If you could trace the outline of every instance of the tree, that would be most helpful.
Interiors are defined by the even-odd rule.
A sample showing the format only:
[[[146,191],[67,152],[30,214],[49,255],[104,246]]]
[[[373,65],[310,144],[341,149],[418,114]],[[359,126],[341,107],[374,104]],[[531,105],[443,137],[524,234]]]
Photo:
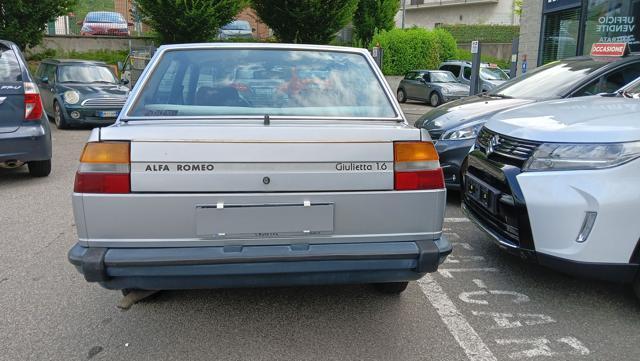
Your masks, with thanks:
[[[42,40],[46,24],[59,16],[67,14],[70,8],[75,4],[76,0],[0,0],[0,38],[15,42],[22,50],[38,45]]]
[[[337,32],[349,23],[356,9],[358,0],[252,0],[253,8],[262,20],[272,29],[278,40],[289,43],[300,43],[327,44],[335,37]]]
[[[376,31],[389,30],[393,28],[395,24],[395,16],[399,10],[400,2],[396,0],[360,0],[357,9],[353,18],[354,31],[356,36],[365,46],[370,43]]]
[[[136,0],[138,11],[143,15],[143,20],[157,32],[162,43],[182,43],[205,42],[215,39],[220,27],[230,22],[246,5],[245,1],[239,0]]]

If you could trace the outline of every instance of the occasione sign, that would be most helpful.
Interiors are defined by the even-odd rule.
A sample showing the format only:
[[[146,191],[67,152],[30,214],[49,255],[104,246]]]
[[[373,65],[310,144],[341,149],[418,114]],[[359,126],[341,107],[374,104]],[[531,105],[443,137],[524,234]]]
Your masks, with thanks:
[[[612,57],[621,57],[625,55],[629,52],[629,48],[627,43],[593,43],[591,50],[591,56]]]

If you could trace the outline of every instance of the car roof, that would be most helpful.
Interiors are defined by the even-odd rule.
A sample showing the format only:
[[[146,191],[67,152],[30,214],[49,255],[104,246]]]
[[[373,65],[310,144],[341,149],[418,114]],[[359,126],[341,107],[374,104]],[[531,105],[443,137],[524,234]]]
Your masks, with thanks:
[[[347,52],[350,53],[369,54],[368,50],[360,48],[339,46],[321,45],[299,44],[275,43],[221,43],[201,43],[175,44],[163,45],[158,48],[158,53],[161,53],[165,51],[207,49],[245,49],[268,50],[299,50],[322,51]]]
[[[42,63],[46,63],[60,65],[74,64],[93,65],[107,65],[105,62],[101,61],[86,60],[76,59],[53,59],[49,58],[51,59],[46,59],[42,61]]]
[[[0,39],[0,43],[3,45],[4,45],[9,48],[17,47],[16,46],[16,44],[10,41],[6,40],[4,40]]]

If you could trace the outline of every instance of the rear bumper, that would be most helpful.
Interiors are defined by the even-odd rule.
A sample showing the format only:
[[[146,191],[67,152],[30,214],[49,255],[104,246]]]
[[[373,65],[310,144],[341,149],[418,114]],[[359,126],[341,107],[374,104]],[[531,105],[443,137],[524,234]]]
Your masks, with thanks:
[[[76,244],[69,252],[68,259],[89,282],[98,282],[104,287],[110,289],[136,288],[141,289],[179,289],[276,286],[394,282],[415,280],[430,272],[434,272],[452,250],[451,244],[443,237],[435,241],[430,240],[406,242],[294,245],[195,247],[171,248],[89,248]]]
[[[0,134],[0,162],[15,160],[25,162],[46,160],[51,159],[52,153],[51,137],[47,127],[37,123],[37,125],[29,126],[21,126],[14,132]]]

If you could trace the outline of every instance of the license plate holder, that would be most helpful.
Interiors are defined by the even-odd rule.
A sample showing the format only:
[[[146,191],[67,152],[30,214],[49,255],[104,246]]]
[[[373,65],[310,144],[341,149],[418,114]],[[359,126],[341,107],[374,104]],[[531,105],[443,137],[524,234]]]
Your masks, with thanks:
[[[98,117],[103,118],[117,118],[117,117],[119,114],[119,112],[117,111],[97,111],[96,114]]]
[[[199,237],[234,238],[274,238],[292,236],[327,234],[332,234],[334,229],[334,204],[328,203],[314,204],[271,204],[249,205],[196,205],[196,232]]]
[[[500,191],[474,176],[467,174],[465,177],[465,194],[493,214],[497,214],[497,204],[498,200],[501,195]]]

